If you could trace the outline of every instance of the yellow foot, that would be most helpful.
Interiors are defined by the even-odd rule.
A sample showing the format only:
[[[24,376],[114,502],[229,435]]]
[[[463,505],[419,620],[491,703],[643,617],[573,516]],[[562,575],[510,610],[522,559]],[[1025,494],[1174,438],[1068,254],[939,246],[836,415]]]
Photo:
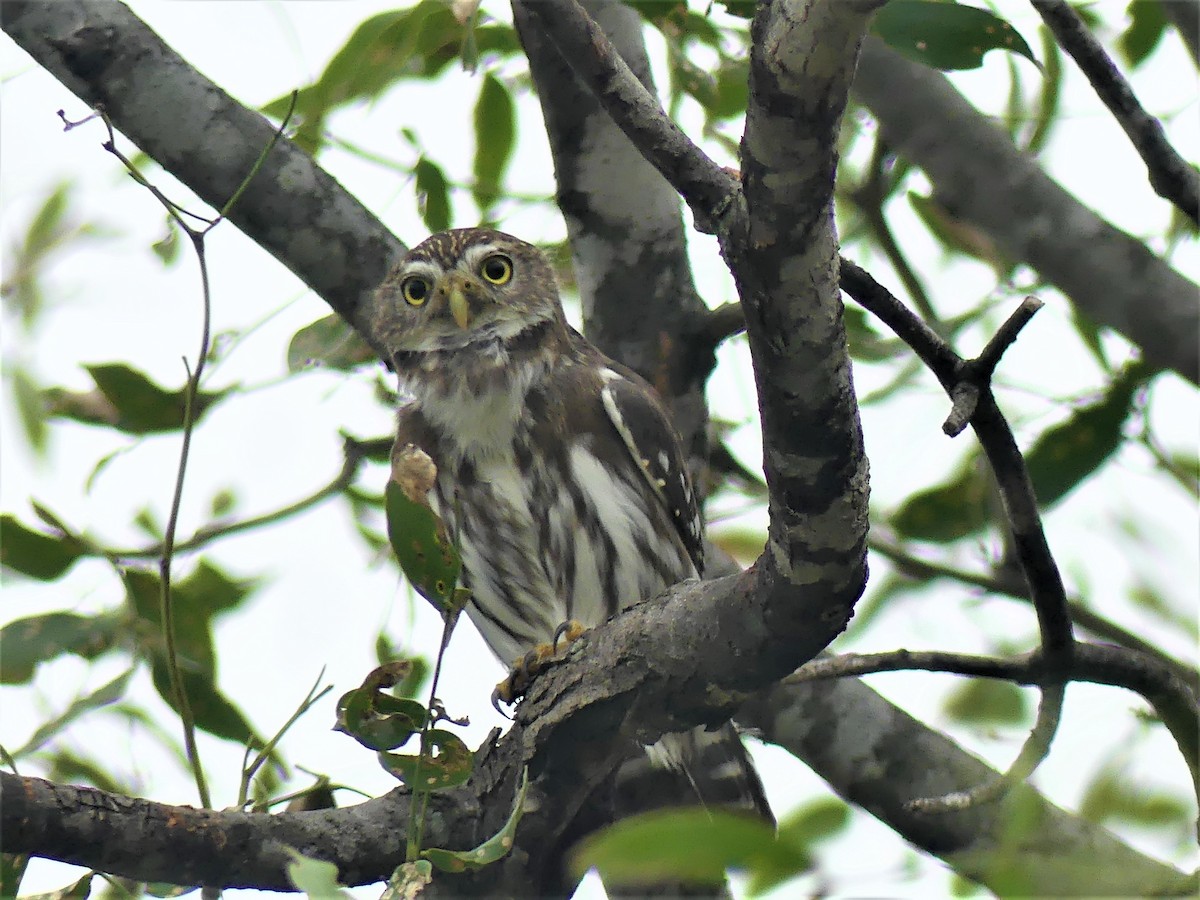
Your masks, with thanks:
[[[586,629],[580,622],[572,620],[563,623],[556,629],[552,642],[539,644],[524,656],[515,660],[507,677],[497,685],[492,694],[492,706],[501,712],[500,703],[511,705],[524,695],[535,677],[553,662],[561,658],[559,650],[560,641],[564,641],[563,650],[583,635]]]

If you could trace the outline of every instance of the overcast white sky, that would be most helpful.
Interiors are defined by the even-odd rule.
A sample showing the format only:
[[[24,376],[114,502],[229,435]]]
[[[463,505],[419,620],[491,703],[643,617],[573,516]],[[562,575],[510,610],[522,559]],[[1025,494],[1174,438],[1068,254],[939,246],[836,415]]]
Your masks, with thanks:
[[[100,148],[100,125],[63,133],[55,111],[78,119],[86,110],[6,38],[0,38],[4,127],[0,131],[0,187],[4,249],[20,240],[33,212],[56,182],[72,179],[74,215],[109,227],[111,236],[77,246],[45,278],[52,307],[30,342],[6,319],[3,361],[26,363],[47,383],[87,389],[86,363],[128,360],[164,384],[180,384],[198,343],[199,287],[191,257],[165,270],[147,248],[162,235],[163,213]],[[289,760],[376,794],[393,786],[370,754],[331,730],[333,700],[371,668],[373,637],[385,623],[394,639],[432,653],[439,626],[418,602],[416,620],[393,568],[369,557],[350,528],[345,503],[335,502],[280,526],[220,543],[214,557],[235,574],[266,574],[269,585],[218,629],[220,684],[268,734],[287,717],[323,668],[335,691],[297,727],[285,748]],[[209,238],[215,331],[260,327],[210,373],[209,388],[238,384],[258,388],[214,411],[197,433],[179,534],[203,525],[212,494],[233,486],[242,516],[277,508],[329,481],[340,467],[339,427],[362,437],[388,433],[391,416],[373,401],[369,373],[350,378],[318,372],[280,384],[287,338],[329,310],[294,277],[228,225]],[[1109,616],[1139,623],[1127,597],[1130,584],[1147,577],[1183,616],[1195,616],[1199,536],[1195,506],[1161,487],[1145,459],[1127,453],[1047,520],[1068,579]],[[378,2],[139,3],[131,6],[182,55],[242,102],[257,106],[313,78],[358,22],[392,5]],[[33,460],[20,437],[4,392],[0,507],[30,522],[29,497],[37,498],[75,526],[122,545],[145,542],[131,520],[146,505],[164,517],[179,447],[174,438],[153,438],[117,458],[86,495],[81,488],[98,457],[131,443],[116,433],[74,425],[56,427],[47,460]],[[1063,123],[1051,148],[1049,168],[1066,187],[1120,227],[1137,234],[1161,233],[1167,216],[1127,143],[1069,65]],[[412,126],[434,158],[459,177],[470,171],[476,77],[453,68],[436,86],[414,83],[374,106],[342,113],[331,124],[338,135],[401,161],[411,159],[399,129]],[[856,643],[853,649],[932,648],[987,651],[991,637],[1023,650],[1034,633],[1030,611],[1007,601],[983,602],[952,588],[907,600]],[[925,394],[863,412],[876,505],[887,510],[914,489],[943,479],[965,452],[940,435],[945,402],[932,386]],[[1062,737],[1035,780],[1055,801],[1072,808],[1091,774],[1138,730],[1128,698],[1115,691],[1077,684],[1071,688]],[[1006,357],[1001,376],[1020,386],[1010,401],[1022,405],[1027,439],[1062,414],[1034,397],[1081,390],[1098,383],[1095,367],[1081,350],[1052,341],[1068,312],[1053,299]],[[939,864],[927,864],[909,881],[907,851],[891,831],[859,813],[851,830],[822,856],[837,894],[919,897],[946,892],[950,881]],[[74,746],[96,749],[156,800],[194,804],[195,786],[158,747],[100,718],[72,735]],[[6,689],[2,742],[18,747],[42,718],[119,673],[112,659],[91,667],[66,658],[41,669],[37,691]],[[1134,83],[1189,160],[1200,145],[1194,73],[1170,34],[1159,52]],[[450,712],[472,716],[466,738],[474,747],[499,720],[486,703],[500,670],[469,626],[455,634],[443,697]],[[6,579],[3,622],[56,609],[99,611],[119,603],[120,587],[102,563],[83,563],[52,589]],[[334,151],[321,161],[409,244],[424,236],[404,176]],[[508,185],[517,192],[552,193],[551,170],[534,98],[523,95],[521,142]],[[1157,392],[1154,419],[1165,440],[1195,452],[1200,411],[1192,388],[1167,378]],[[826,793],[821,781],[781,750],[756,748],[778,812]],[[898,673],[870,683],[936,726],[951,678]],[[711,395],[715,415],[741,421],[754,401],[744,345],[723,349],[725,371]],[[1186,772],[1170,742],[1157,732],[1137,747],[1133,769],[1144,782],[1186,792]],[[973,306],[992,288],[992,275],[980,266],[957,264],[928,282],[941,309]],[[218,807],[235,799],[240,750],[203,738],[201,744]],[[1005,60],[993,53],[984,69],[956,76],[956,82],[987,110],[1003,108]],[[698,282],[710,304],[733,299],[732,286],[707,238],[694,240]],[[513,206],[502,227],[534,241],[561,238],[562,220],[542,209]],[[1003,767],[1024,735],[1011,729],[994,736],[955,732],[965,745]],[[1195,854],[1165,843],[1160,834],[1130,832],[1124,837],[1181,865],[1196,865]],[[50,890],[73,878],[67,867],[35,862],[26,890]],[[930,276],[941,252],[915,228],[901,238]],[[1036,19],[1025,4],[1007,0],[999,8],[1035,46]],[[1183,658],[1194,659],[1197,648],[1145,625],[1148,636]],[[751,462],[756,456],[753,422],[739,432],[739,448]],[[456,225],[474,224],[475,209],[466,198],[456,204]],[[1200,272],[1194,246],[1175,263],[1194,279]],[[878,386],[887,373],[859,367],[859,388]],[[153,709],[162,709],[143,676],[135,688]],[[154,180],[177,200],[189,195],[157,173]],[[1017,61],[1031,90],[1038,73]]]

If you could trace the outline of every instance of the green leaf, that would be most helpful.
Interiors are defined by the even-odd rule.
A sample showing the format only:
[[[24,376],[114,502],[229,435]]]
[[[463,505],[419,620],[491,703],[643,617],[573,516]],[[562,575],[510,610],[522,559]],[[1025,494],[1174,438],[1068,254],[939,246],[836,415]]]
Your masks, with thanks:
[[[0,515],[0,565],[7,569],[44,581],[51,581],[63,575],[75,561],[86,555],[82,547],[73,539],[30,529],[10,514]]]
[[[941,485],[914,494],[889,519],[891,526],[904,537],[936,542],[950,542],[978,531],[993,521],[992,488],[987,476],[980,470],[982,463],[974,451],[955,477]]]
[[[511,813],[506,822],[496,834],[472,850],[464,851],[452,851],[436,848],[429,848],[422,851],[422,857],[428,860],[441,871],[452,873],[474,870],[503,858],[511,849],[514,843],[516,829],[524,810],[524,805],[528,787],[528,771],[523,769],[521,783],[518,788]]]
[[[1122,426],[1132,411],[1135,394],[1154,373],[1147,365],[1139,362],[1127,367],[1097,402],[1077,409],[1063,422],[1045,431],[1025,453],[1025,459],[1039,504],[1042,508],[1051,506],[1095,472],[1110,458],[1123,442]]]
[[[1131,69],[1135,69],[1148,58],[1160,42],[1167,25],[1167,20],[1162,8],[1164,2],[1174,2],[1174,0],[1131,0],[1127,8],[1130,25],[1117,39],[1117,45],[1121,54]]]
[[[25,854],[18,855],[14,854],[0,854],[0,897],[17,897],[20,884],[24,876],[30,857]]]
[[[402,781],[415,791],[436,791],[463,784],[470,778],[473,762],[471,751],[457,734],[441,729],[432,729],[427,733],[426,741],[431,754],[426,756],[379,752],[378,757],[385,770]],[[414,701],[398,701],[409,703]]]
[[[1116,820],[1147,827],[1176,828],[1188,819],[1188,805],[1181,797],[1136,782],[1124,766],[1106,766],[1088,788],[1081,803],[1080,814],[1087,819],[1101,823]]]
[[[212,636],[212,620],[216,615],[239,606],[258,585],[257,579],[233,579],[205,559],[187,577],[174,582],[172,587],[176,651],[181,680],[197,727],[218,737],[259,748],[265,745],[239,709],[216,686],[216,658]],[[178,705],[171,684],[161,632],[160,601],[161,582],[157,573],[146,570],[126,569],[122,573],[131,605],[142,622],[138,629],[144,655],[151,660],[152,680],[161,697],[178,713]]]
[[[447,181],[441,168],[425,156],[421,156],[414,166],[415,184],[417,193],[419,210],[426,227],[432,232],[439,232],[449,228],[451,219]]]
[[[973,679],[965,681],[948,696],[944,705],[944,713],[955,721],[983,726],[998,725],[1022,725],[1028,720],[1029,712],[1025,693],[1016,685],[1006,681],[989,679]]]
[[[401,567],[414,589],[444,613],[456,604],[457,583],[461,570],[461,557],[440,519],[424,499],[432,484],[434,468],[426,455],[417,451],[424,460],[411,456],[408,462],[401,460],[393,468],[393,477],[388,481],[385,491],[386,514],[389,539]],[[416,466],[426,461],[430,469],[421,474],[398,474],[403,479],[410,479],[403,485],[397,482],[397,471],[408,466]]]
[[[696,885],[723,884],[727,868],[745,869],[768,885],[808,870],[812,865],[803,847],[777,838],[774,829],[763,821],[715,809],[688,808],[651,811],[625,819],[585,839],[570,856],[570,869],[577,878],[594,866],[606,884],[643,885],[665,882],[680,882]]]
[[[338,882],[338,867],[333,863],[305,856],[294,848],[285,844],[281,847],[291,860],[287,865],[288,878],[298,890],[303,891],[309,898],[341,898],[352,900],[353,895],[343,889]]]
[[[183,426],[186,387],[171,392],[154,383],[144,374],[123,364],[85,366],[97,387],[97,391],[77,393],[57,388],[48,389],[44,394],[49,415],[67,418],[86,423],[109,426],[131,434],[146,434],[177,430]],[[228,390],[214,393],[198,392],[194,405],[193,418],[197,422],[211,406],[227,394]]]
[[[485,216],[501,195],[504,174],[512,155],[515,139],[515,113],[513,100],[506,86],[492,75],[487,73],[483,79],[478,99],[474,109],[474,124],[476,145],[473,169],[475,184],[473,192],[474,199]]]
[[[338,700],[335,730],[348,734],[370,749],[378,751],[392,749],[403,745],[414,734],[423,728],[428,718],[428,712],[423,705],[411,699],[399,697],[382,690],[404,684],[415,667],[410,660],[393,660],[378,667],[368,674],[360,687],[346,693]]]
[[[47,434],[45,405],[43,401],[42,391],[27,368],[18,362],[7,365],[7,373],[12,379],[14,398],[22,428],[30,447],[38,457],[44,456]]]
[[[394,870],[379,900],[410,900],[420,895],[424,888],[432,882],[432,864],[427,860],[422,859],[417,861],[403,863]]]
[[[1033,128],[1026,141],[1025,148],[1029,154],[1037,155],[1045,145],[1049,137],[1051,130],[1058,120],[1063,75],[1062,68],[1062,55],[1054,35],[1044,25],[1039,31],[1044,62],[1043,76]]]
[[[95,691],[72,702],[62,713],[40,726],[23,746],[12,754],[15,759],[35,751],[81,716],[91,711],[116,702],[124,696],[129,681],[135,670],[131,668]]]
[[[995,49],[1006,50],[1019,54],[1038,66],[1030,47],[1008,22],[986,10],[940,0],[906,0],[885,5],[876,15],[872,30],[890,46],[906,57],[934,68],[946,70],[972,69],[981,66],[984,53]]]
[[[181,247],[179,239],[179,227],[172,218],[168,215],[166,220],[164,236],[151,244],[151,249],[164,265],[170,265],[178,259]]]
[[[303,122],[296,137],[301,145],[313,154],[323,147],[325,122],[330,113],[341,107],[376,98],[400,81],[410,78],[429,79],[437,76],[451,63],[462,58],[468,36],[466,26],[457,20],[449,4],[435,0],[423,0],[410,8],[381,13],[364,21],[332,58],[316,82],[298,92],[296,112]],[[475,57],[493,54],[503,57],[515,55],[520,49],[515,33],[506,23],[471,27],[469,38]],[[284,115],[291,101],[288,93],[263,107],[265,114],[278,118]]]
[[[813,801],[795,810],[780,822],[778,828],[779,834],[802,846],[806,846],[814,842],[831,837],[846,829],[850,823],[851,816],[849,806],[843,801],[834,797],[825,797]]]
[[[8,684],[25,683],[30,681],[38,664],[68,653],[92,660],[119,644],[125,626],[117,617],[109,614],[88,616],[63,611],[19,619],[4,626],[0,631],[0,683]]]
[[[181,668],[181,680],[196,727],[214,736],[259,750],[266,743],[253,729],[248,720],[238,707],[217,688],[211,675]],[[179,711],[164,657],[153,661],[151,671],[153,684],[164,701],[178,714]]]
[[[44,776],[50,781],[62,784],[87,784],[108,792],[127,795],[136,795],[137,789],[131,785],[120,781],[111,774],[112,762],[111,758],[99,761],[83,757],[59,747],[55,747],[48,753],[44,754],[39,758],[45,761],[47,770]]]
[[[321,366],[344,371],[348,371],[362,364],[377,362],[378,357],[365,340],[338,315],[331,314],[302,328],[294,334],[288,346],[287,357],[288,371],[294,373],[315,366]]]

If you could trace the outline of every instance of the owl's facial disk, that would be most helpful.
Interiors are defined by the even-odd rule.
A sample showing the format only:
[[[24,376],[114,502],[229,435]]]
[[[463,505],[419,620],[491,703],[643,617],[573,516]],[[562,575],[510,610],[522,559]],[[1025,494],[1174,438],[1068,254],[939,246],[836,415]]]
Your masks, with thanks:
[[[416,325],[412,334],[424,348],[436,347],[444,349],[514,336],[531,325],[554,316],[554,307],[522,301],[529,296],[528,285],[543,273],[531,270],[528,257],[519,256],[519,249],[498,241],[477,243],[464,247],[454,260],[424,256],[425,244],[415,248],[398,274],[399,294],[391,301],[408,309],[406,317]]]

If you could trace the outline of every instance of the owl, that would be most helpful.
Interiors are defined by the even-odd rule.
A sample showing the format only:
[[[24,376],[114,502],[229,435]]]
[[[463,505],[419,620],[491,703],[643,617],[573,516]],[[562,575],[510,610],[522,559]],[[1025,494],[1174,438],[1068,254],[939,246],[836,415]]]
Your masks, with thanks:
[[[682,580],[699,577],[703,567],[702,523],[676,431],[652,387],[632,371],[605,356],[566,322],[551,266],[537,247],[498,231],[468,227],[434,235],[409,252],[378,289],[373,331],[390,353],[405,399],[399,411],[396,447],[414,445],[430,455],[439,472],[429,500],[461,544],[463,586],[471,592],[466,611],[493,652],[507,664],[555,641],[565,622],[590,627]],[[745,808],[769,818],[762,786],[732,725],[669,735],[647,750],[651,767],[677,772],[700,803]]]

